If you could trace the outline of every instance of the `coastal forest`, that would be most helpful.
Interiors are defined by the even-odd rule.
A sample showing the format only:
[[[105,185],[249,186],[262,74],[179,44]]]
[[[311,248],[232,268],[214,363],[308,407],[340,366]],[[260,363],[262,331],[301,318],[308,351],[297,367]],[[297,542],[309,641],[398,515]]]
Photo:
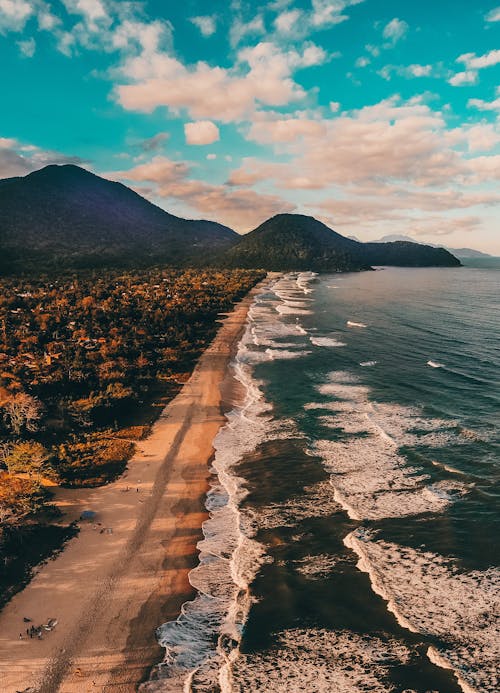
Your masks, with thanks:
[[[215,335],[219,314],[227,310],[264,276],[263,272],[244,270],[208,270],[151,268],[138,270],[85,270],[58,275],[1,278],[0,283],[0,556],[0,602],[7,597],[12,586],[26,575],[26,559],[35,563],[51,553],[72,530],[57,523],[57,510],[50,502],[50,486],[99,486],[121,474],[134,451],[134,442],[145,436],[156,416],[189,377],[196,360]]]

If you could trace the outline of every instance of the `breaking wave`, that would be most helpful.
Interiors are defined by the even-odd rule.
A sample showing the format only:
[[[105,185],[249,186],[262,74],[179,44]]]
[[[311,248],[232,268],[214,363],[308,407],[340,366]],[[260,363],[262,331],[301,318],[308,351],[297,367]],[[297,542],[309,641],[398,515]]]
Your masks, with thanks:
[[[380,540],[360,528],[348,535],[343,542],[359,556],[358,567],[369,575],[373,589],[388,602],[388,607],[403,627],[436,640],[428,649],[428,657],[439,666],[453,670],[462,689],[468,693],[495,693],[499,688],[498,664],[500,657],[500,644],[498,638],[500,623],[500,573],[498,569],[464,572],[459,570],[456,561],[428,551],[421,551]]]

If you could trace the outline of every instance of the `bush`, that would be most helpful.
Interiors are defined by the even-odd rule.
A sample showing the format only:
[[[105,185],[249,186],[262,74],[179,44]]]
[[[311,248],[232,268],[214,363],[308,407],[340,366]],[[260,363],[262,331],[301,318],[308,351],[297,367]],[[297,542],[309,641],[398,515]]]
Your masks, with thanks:
[[[74,437],[58,447],[57,456],[58,460],[57,471],[62,482],[67,485],[96,486],[110,481],[124,471],[127,461],[133,456],[135,449],[134,443],[119,438],[109,437],[102,433],[88,434],[83,440]]]
[[[9,510],[12,514],[12,520],[17,520],[27,515],[38,512],[44,508],[48,495],[46,491],[41,487],[39,483],[32,479],[20,478],[13,476],[6,472],[0,472],[0,507],[3,513]]]

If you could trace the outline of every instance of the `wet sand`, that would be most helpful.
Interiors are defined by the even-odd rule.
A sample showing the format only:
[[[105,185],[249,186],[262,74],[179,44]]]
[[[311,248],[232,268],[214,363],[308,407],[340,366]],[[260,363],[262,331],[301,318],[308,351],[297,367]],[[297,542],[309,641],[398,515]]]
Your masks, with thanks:
[[[109,693],[131,693],[146,678],[152,666],[162,660],[163,652],[155,640],[155,628],[178,616],[181,604],[192,596],[193,591],[188,581],[188,572],[197,562],[196,544],[201,537],[201,526],[206,516],[204,501],[208,485],[209,462],[213,453],[212,442],[224,419],[221,408],[221,388],[232,352],[242,332],[255,288],[225,320],[213,342],[200,359],[190,379],[172,402],[165,408],[148,438],[138,443],[137,452],[122,477],[108,486],[95,489],[59,490],[56,500],[68,521],[79,517],[83,509],[93,509],[97,514],[96,523],[80,522],[81,531],[56,558],[43,565],[28,585],[9,602],[0,614],[0,682],[2,693],[31,690],[39,693],[105,691]],[[27,638],[24,617],[28,617],[36,627],[54,617],[59,623],[53,631],[44,633],[42,640]]]

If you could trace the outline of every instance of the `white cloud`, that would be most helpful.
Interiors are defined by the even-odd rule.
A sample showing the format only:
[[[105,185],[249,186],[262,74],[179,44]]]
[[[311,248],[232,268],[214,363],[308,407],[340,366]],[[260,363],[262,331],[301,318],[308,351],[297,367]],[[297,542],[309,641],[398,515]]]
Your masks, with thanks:
[[[340,110],[341,104],[338,102],[331,101],[329,104],[329,107],[332,113],[336,113]]]
[[[415,77],[423,77],[430,76],[432,71],[432,65],[429,64],[425,65],[415,64],[411,64],[413,65],[408,66],[408,71]]]
[[[482,111],[500,111],[500,86],[497,90],[497,98],[490,102],[480,99],[473,98],[468,100],[468,107],[472,107]]]
[[[476,84],[478,80],[478,73],[472,70],[468,70],[463,72],[457,73],[447,81],[453,86],[464,86]]]
[[[22,55],[26,57],[31,57],[35,54],[36,48],[36,43],[34,39],[35,38],[31,38],[23,41],[18,41],[17,44]]]
[[[380,48],[376,46],[368,44],[367,45],[366,43],[365,48],[373,57],[378,57],[380,54]]]
[[[206,145],[214,143],[220,139],[220,135],[218,127],[212,121],[196,121],[198,122],[185,123],[184,128],[186,143],[189,145]]]
[[[246,166],[246,174],[261,174],[261,179],[274,178],[278,184],[288,189],[302,188],[319,189],[335,185],[359,184],[365,181],[403,181],[422,186],[448,182],[452,176],[459,176],[463,169],[461,158],[443,141],[446,124],[441,114],[433,112],[427,104],[418,101],[402,102],[398,96],[331,119],[315,120],[297,118],[282,122],[276,119],[259,121],[250,128],[248,136],[261,142],[278,143],[290,142],[289,152],[295,157],[291,164],[251,163]],[[300,180],[296,178],[296,170],[301,172]],[[305,139],[297,139],[297,133]]]
[[[234,20],[230,30],[230,43],[232,47],[238,46],[246,36],[264,35],[266,31],[262,15],[258,15],[248,22],[245,22],[238,18]]]
[[[213,16],[198,16],[190,19],[190,20],[199,30],[204,37],[209,37],[213,35],[216,31],[216,18]]]
[[[464,128],[463,132],[468,144],[469,151],[474,152],[489,152],[495,147],[500,144],[500,128],[498,125],[489,123],[479,123],[468,128]]]
[[[399,18],[394,18],[384,27],[383,32],[383,38],[390,40],[394,44],[396,43],[404,37],[408,31],[409,25],[403,20],[397,19]]]
[[[0,149],[6,149],[15,147],[18,143],[16,139],[12,138],[8,138],[0,137]]]
[[[300,118],[267,117],[261,116],[261,119],[253,122],[247,134],[247,139],[263,144],[267,144],[290,143],[307,136],[319,137],[326,132],[324,124],[315,120]]]
[[[267,5],[266,10],[278,12],[273,23],[275,31],[280,38],[292,38],[296,39],[305,38],[316,32],[328,29],[349,19],[344,10],[352,6],[359,4],[365,0],[312,0],[310,9],[290,8],[291,2],[287,0],[283,2],[274,2]]]
[[[78,157],[68,156],[55,151],[46,150],[31,144],[24,144],[13,138],[0,137],[0,179],[16,176],[23,176],[33,171],[50,164],[65,163],[80,164],[85,163]]]
[[[432,75],[433,65],[429,65],[412,64],[407,66],[389,65],[384,66],[377,74],[389,81],[394,73],[401,77],[410,78],[428,77]]]
[[[34,7],[33,3],[26,0],[0,0],[0,33],[6,33],[9,31],[19,32],[23,30],[28,20],[34,13]]]
[[[442,114],[434,111],[420,98],[404,102],[397,96],[373,105],[333,118],[312,121],[305,116],[287,120],[263,119],[253,124],[246,136],[261,143],[269,143],[282,153],[288,152],[292,158],[288,163],[266,162],[250,159],[232,173],[230,181],[235,184],[255,184],[262,181],[272,181],[276,187],[288,190],[318,190],[338,187],[342,190],[355,190],[362,204],[363,190],[370,186],[373,195],[390,197],[396,209],[400,203],[401,192],[394,198],[394,185],[428,191],[431,198],[433,187],[448,189],[452,180],[454,188],[488,181],[500,176],[499,156],[468,157],[463,154],[464,146],[470,153],[487,151],[500,142],[500,129],[485,123],[449,130]],[[454,195],[464,194],[453,190]],[[474,204],[486,203],[484,199]]]
[[[62,0],[69,13],[81,15],[85,23],[94,30],[97,27],[97,23],[111,24],[111,18],[106,9],[104,4],[99,0]]]
[[[206,157],[207,160],[215,160],[217,159],[217,155],[214,153],[208,153]]]
[[[342,13],[347,8],[359,4],[365,0],[312,0],[312,6],[313,10],[311,20],[313,26],[325,28],[342,22],[347,20],[348,16]]]
[[[370,60],[370,59],[364,56],[360,56],[355,62],[355,66],[359,68],[363,68],[369,65],[371,61]]]
[[[38,25],[40,30],[51,31],[56,27],[61,24],[61,20],[51,12],[50,7],[43,2],[39,2],[37,8],[38,6],[38,11],[37,15]]]
[[[122,67],[122,74],[130,83],[116,86],[116,97],[123,107],[129,110],[151,112],[159,106],[167,106],[174,114],[184,110],[195,120],[217,120],[223,122],[237,122],[251,119],[260,106],[283,106],[306,97],[306,91],[292,79],[292,73],[296,70],[320,64],[327,59],[325,52],[314,44],[306,44],[300,53],[294,50],[283,51],[271,42],[262,42],[239,51],[236,66],[231,69],[210,66],[202,62],[189,67],[164,52],[145,52],[138,56],[129,58]]]
[[[496,22],[500,21],[500,7],[498,7],[493,9],[486,15],[485,20],[488,22]]]
[[[298,21],[303,18],[303,13],[297,9],[286,11],[277,16],[274,22],[275,27],[278,32],[282,34],[288,34],[292,33],[296,30]]]
[[[478,56],[474,53],[467,53],[462,55],[457,58],[457,62],[463,62],[467,70],[477,70],[496,65],[500,63],[500,50],[492,50],[482,56]]]
[[[294,211],[295,205],[275,195],[262,194],[254,190],[233,188],[225,185],[216,185],[189,178],[190,166],[184,162],[176,162],[164,157],[155,157],[149,162],[124,171],[116,171],[106,175],[111,179],[155,184],[152,193],[167,200],[169,206],[173,203],[181,203],[185,214],[192,216],[200,214],[226,224],[241,231],[249,231],[267,218],[277,213]],[[140,192],[146,192],[140,188],[135,188]]]

